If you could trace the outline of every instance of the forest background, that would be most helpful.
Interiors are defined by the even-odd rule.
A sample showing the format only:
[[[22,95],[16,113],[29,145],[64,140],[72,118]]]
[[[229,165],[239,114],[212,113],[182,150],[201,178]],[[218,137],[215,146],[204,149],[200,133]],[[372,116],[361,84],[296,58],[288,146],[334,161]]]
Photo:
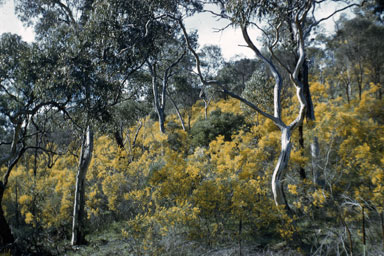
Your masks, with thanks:
[[[35,0],[16,0],[16,11],[23,22],[34,28],[36,35],[34,43],[24,42],[19,35],[5,33],[0,36],[0,162],[1,166],[0,197],[0,249],[4,254],[25,255],[107,255],[113,253],[134,255],[382,255],[384,244],[384,110],[383,91],[384,45],[383,1],[269,1],[247,0],[207,1],[217,5],[217,12],[206,10],[204,1]],[[245,45],[256,57],[225,61],[217,45],[197,46],[197,32],[186,31],[184,19],[199,12],[207,12],[241,30]],[[320,23],[347,10],[354,12],[353,16],[340,16],[334,34],[323,34]],[[316,8],[330,2],[342,2],[339,8],[320,19],[316,18]],[[262,36],[257,40],[248,33],[257,29]]]

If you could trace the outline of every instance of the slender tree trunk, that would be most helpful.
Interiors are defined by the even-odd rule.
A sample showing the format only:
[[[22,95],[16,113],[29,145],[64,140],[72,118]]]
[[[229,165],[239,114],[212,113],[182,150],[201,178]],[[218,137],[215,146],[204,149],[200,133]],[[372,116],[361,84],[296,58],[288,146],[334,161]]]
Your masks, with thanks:
[[[344,216],[342,214],[341,209],[339,209],[340,215],[340,219],[345,228],[347,232],[349,245],[349,256],[352,256],[353,254],[353,245],[351,232],[346,222],[345,223]]]
[[[381,223],[382,232],[382,236],[383,250],[384,248],[384,211],[382,211],[380,215]]]
[[[129,148],[129,152],[131,156],[130,159],[130,163],[134,161],[135,156],[134,151],[134,147],[135,149],[137,139],[141,128],[142,128],[143,123],[139,120],[139,126],[137,128],[133,139],[131,143],[130,137],[129,134],[126,138],[128,141]]]
[[[191,123],[192,111],[190,110],[188,110],[187,114],[188,112],[188,131],[192,130],[191,129]]]
[[[18,196],[18,184],[17,179],[16,177],[15,184],[15,224],[17,228],[20,224],[19,219],[19,213]],[[33,215],[36,215],[34,214],[36,213],[32,212]],[[33,203],[34,205],[34,200]]]
[[[307,59],[305,59],[303,63],[302,70],[302,78],[301,78],[303,86],[303,93],[307,104],[306,107],[306,118],[308,122],[308,120],[315,121],[314,107],[310,91],[309,78],[309,71]],[[312,165],[313,183],[319,185],[319,170],[318,166],[319,156],[319,147],[318,138],[315,136],[310,144],[311,151]],[[300,142],[301,148],[305,149],[304,148],[303,132],[301,129],[300,133],[300,137],[303,141]],[[305,178],[305,170],[303,170],[304,176]],[[303,126],[303,123],[298,129]]]
[[[157,112],[159,121],[159,126],[161,133],[165,133],[165,115],[164,110],[163,108],[159,108],[158,110],[157,108]]]
[[[365,208],[366,207],[362,206],[362,232],[363,238],[362,236],[363,248],[363,255],[365,256],[366,254],[366,236],[365,219]]]
[[[165,115],[164,111],[165,107],[165,101],[166,101],[165,97],[167,81],[167,78],[165,73],[165,78],[163,82],[163,86],[161,96],[161,103],[158,89],[157,70],[157,64],[156,62],[152,64],[148,63],[148,66],[150,70],[152,78],[152,87],[154,99],[154,105],[156,112],[158,116],[160,132],[165,134]]]
[[[347,99],[348,105],[350,102],[350,82],[349,78],[345,79],[344,78],[345,87],[345,91]]]
[[[283,188],[284,179],[288,164],[290,156],[290,152],[292,147],[291,138],[291,131],[289,127],[285,127],[287,128],[282,128],[281,143],[281,152],[274,170],[272,178],[272,190],[274,198],[276,205],[285,205],[289,209],[285,196]]]
[[[75,194],[73,215],[72,236],[71,245],[78,245],[86,243],[85,236],[85,227],[84,218],[85,213],[84,209],[85,203],[85,180],[87,171],[92,158],[93,144],[93,133],[92,128],[88,125],[87,130],[82,142],[81,153],[80,155],[78,172],[76,178],[76,187]]]
[[[176,103],[173,99],[169,94],[167,94],[176,111],[182,126],[183,130],[186,131],[185,124],[182,116]]]
[[[363,77],[363,73],[361,61],[359,60],[358,66],[359,64],[359,70],[356,70],[355,73],[356,77],[356,81],[358,86],[359,100],[361,100],[362,94],[362,89]]]
[[[4,193],[5,187],[1,181],[0,182],[0,253],[4,247],[8,244],[10,244],[14,242],[14,238],[11,232],[11,231],[10,227],[5,218],[2,206],[2,201]]]
[[[204,115],[206,121],[208,117],[208,107],[209,103],[206,99],[202,99],[204,100]]]
[[[303,157],[304,153],[304,139],[303,128],[303,124],[302,124],[298,127],[299,131],[299,143],[300,147],[302,150],[301,154]],[[305,169],[301,166],[300,165],[299,172],[299,173],[301,180],[304,180],[306,177]]]
[[[319,147],[318,138],[316,137],[315,136],[311,144],[311,151],[312,163],[312,167],[313,183],[315,184],[319,184],[319,171],[318,165],[319,151]]]
[[[239,225],[239,256],[240,256],[244,255],[242,253],[242,226],[243,228],[242,218],[240,218]]]

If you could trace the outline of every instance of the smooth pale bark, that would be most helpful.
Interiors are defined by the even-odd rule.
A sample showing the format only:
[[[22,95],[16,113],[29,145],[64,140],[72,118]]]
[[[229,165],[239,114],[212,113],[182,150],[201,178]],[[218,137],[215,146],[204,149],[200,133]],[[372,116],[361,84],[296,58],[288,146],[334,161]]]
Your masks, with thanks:
[[[289,75],[292,83],[296,89],[296,93],[299,103],[299,113],[293,122],[288,125],[285,124],[282,119],[281,93],[283,84],[282,77],[280,73],[272,60],[264,55],[253,42],[250,37],[247,30],[249,23],[245,22],[240,24],[243,37],[248,47],[255,53],[256,57],[262,61],[266,67],[268,67],[275,81],[274,90],[274,111],[273,115],[267,113],[251,102],[240,96],[227,90],[219,81],[213,80],[206,80],[202,74],[200,67],[201,63],[199,57],[188,38],[186,30],[181,18],[177,18],[185,37],[187,46],[194,56],[196,61],[196,69],[200,79],[204,86],[212,84],[219,87],[228,95],[239,100],[260,114],[269,119],[281,130],[281,150],[272,178],[272,190],[276,206],[283,205],[289,207],[284,195],[283,186],[285,174],[287,170],[288,163],[292,146],[291,139],[291,135],[292,131],[302,124],[306,114],[307,102],[305,95],[303,83],[298,78],[299,72],[302,67],[305,60],[305,51],[303,31],[302,25],[312,5],[306,4],[301,11],[297,12],[292,23],[293,34],[298,44],[298,56],[294,70],[289,70],[286,66],[285,68]],[[278,27],[275,42],[270,48],[272,55],[276,57],[273,52],[273,48],[279,40]],[[277,57],[277,61],[284,66],[284,65]]]
[[[319,157],[320,151],[319,147],[318,138],[316,137],[314,137],[312,142],[310,146],[311,150],[312,165],[312,169],[313,183],[319,185],[320,183],[319,176],[320,178],[319,170],[318,165],[319,167]]]
[[[85,213],[84,209],[85,203],[85,182],[86,174],[90,164],[92,158],[93,146],[93,133],[92,128],[88,126],[85,137],[82,142],[81,152],[80,155],[78,172],[76,178],[76,184],[74,206],[73,214],[72,235],[71,244],[76,245],[85,244],[86,242],[85,238],[84,217]]]
[[[289,209],[284,193],[283,188],[284,178],[286,173],[292,147],[291,138],[291,129],[288,127],[282,129],[281,142],[281,151],[276,165],[273,173],[272,180],[272,190],[274,198],[276,205],[285,205]]]
[[[165,90],[162,90],[164,93],[161,94],[161,103],[159,98],[160,96],[158,91],[157,70],[157,64],[156,62],[152,64],[148,62],[148,66],[152,77],[152,87],[154,99],[154,105],[156,112],[158,116],[159,124],[159,128],[161,132],[161,133],[165,133],[165,115],[164,111],[166,99],[165,96]]]

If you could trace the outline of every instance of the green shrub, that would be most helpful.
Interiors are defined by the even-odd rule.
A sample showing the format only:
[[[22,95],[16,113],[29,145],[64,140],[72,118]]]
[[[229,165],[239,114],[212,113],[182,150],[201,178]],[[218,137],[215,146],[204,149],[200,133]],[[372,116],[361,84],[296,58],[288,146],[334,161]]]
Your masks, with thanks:
[[[223,112],[219,109],[212,111],[206,120],[201,119],[196,122],[191,129],[190,133],[191,141],[191,145],[195,147],[200,146],[208,146],[211,141],[215,139],[219,135],[223,135],[225,141],[230,141],[232,134],[238,130],[245,125],[245,121],[243,116],[231,113]]]

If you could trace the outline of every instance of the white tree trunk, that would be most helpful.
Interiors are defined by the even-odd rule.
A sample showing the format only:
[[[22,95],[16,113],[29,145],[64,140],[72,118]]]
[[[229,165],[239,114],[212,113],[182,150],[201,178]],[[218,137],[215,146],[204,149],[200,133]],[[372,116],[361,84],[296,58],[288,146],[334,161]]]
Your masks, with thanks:
[[[284,195],[283,186],[285,174],[286,173],[291,151],[292,146],[291,139],[291,131],[290,127],[282,128],[281,145],[281,152],[274,170],[272,178],[272,190],[275,202],[277,206],[284,205],[288,208],[288,205]]]
[[[319,167],[319,162],[318,164],[320,151],[319,147],[318,138],[316,137],[315,136],[310,146],[311,148],[312,167],[313,183],[319,185],[319,179],[320,175],[318,165]]]
[[[85,137],[82,142],[81,152],[80,155],[78,172],[76,178],[76,184],[73,215],[72,235],[71,244],[74,245],[85,244],[84,222],[85,188],[85,182],[86,174],[92,158],[93,146],[93,133],[92,129],[88,125]]]

